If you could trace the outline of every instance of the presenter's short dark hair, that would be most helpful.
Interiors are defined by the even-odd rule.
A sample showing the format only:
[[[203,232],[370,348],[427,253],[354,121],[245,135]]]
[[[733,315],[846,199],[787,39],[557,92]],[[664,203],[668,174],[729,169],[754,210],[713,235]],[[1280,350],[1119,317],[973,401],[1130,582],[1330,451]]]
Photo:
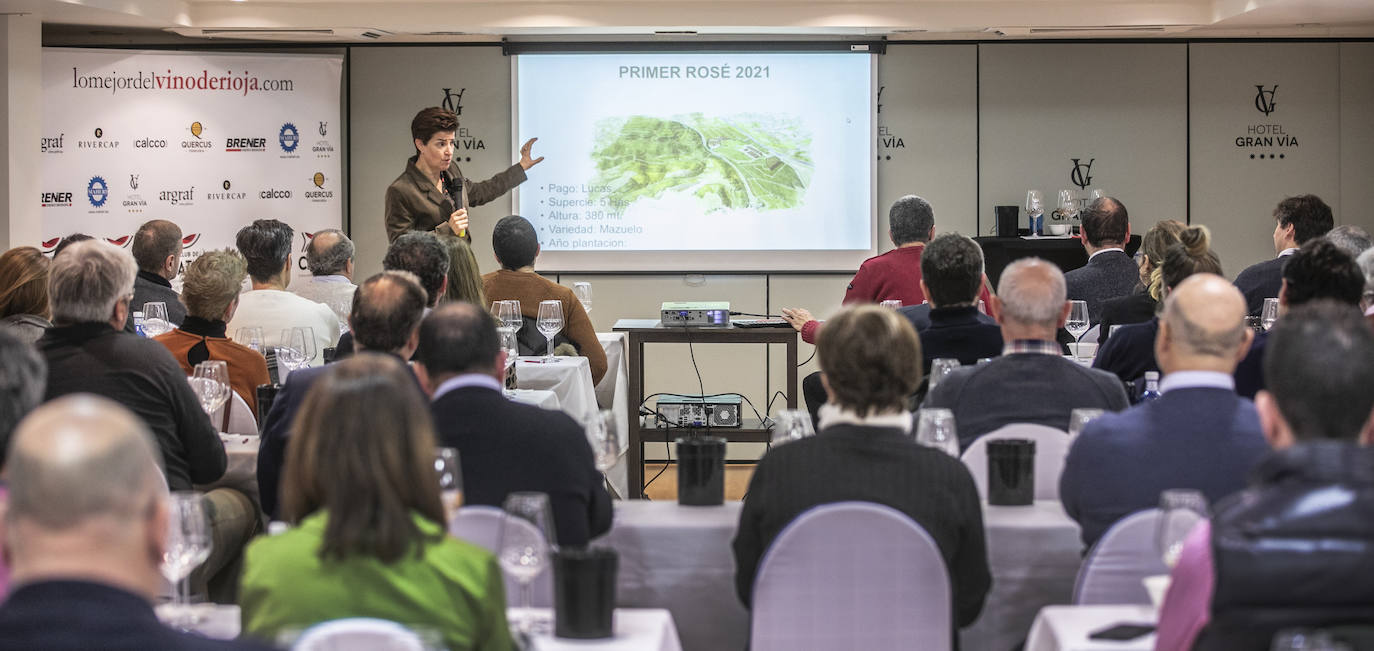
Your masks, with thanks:
[[[889,231],[894,244],[900,246],[906,243],[927,241],[935,221],[931,205],[924,199],[915,195],[906,195],[895,201],[889,211]]]
[[[1081,221],[1083,233],[1089,244],[1095,247],[1099,247],[1105,244],[1124,244],[1129,230],[1129,220],[1126,206],[1113,197],[1102,197],[1093,201],[1083,215]]]
[[[1294,238],[1299,247],[1314,238],[1324,235],[1334,227],[1334,220],[1331,208],[1321,199],[1315,195],[1308,194],[1286,198],[1277,205],[1273,215],[1280,226],[1294,225]]]
[[[464,302],[450,302],[435,308],[423,321],[420,328],[420,341],[416,357],[431,377],[449,373],[486,372],[491,369],[500,350],[500,344],[494,317],[484,309],[473,304]]]
[[[392,270],[370,276],[355,292],[350,315],[350,321],[355,340],[367,349],[382,352],[396,351],[404,346],[422,319],[428,298],[415,275],[406,271]]]
[[[1330,300],[1317,300],[1292,309],[1276,323],[1269,335],[1263,365],[1265,384],[1296,438],[1300,440],[1326,439],[1355,440],[1370,417],[1374,402],[1374,334],[1356,307]]]
[[[456,131],[458,123],[456,113],[438,107],[431,107],[420,110],[414,117],[411,124],[412,139],[427,143],[436,133]]]
[[[444,246],[432,232],[410,232],[402,235],[391,243],[383,260],[383,269],[407,271],[418,277],[421,285],[428,294],[428,305],[434,305],[441,296],[441,292],[450,264],[449,254]]]
[[[174,223],[166,220],[151,220],[140,226],[133,239],[132,246],[132,253],[140,269],[152,273],[160,272],[167,257],[177,254],[181,247],[182,230]]]
[[[1286,301],[1289,308],[1318,299],[1330,299],[1353,305],[1358,305],[1364,290],[1364,276],[1352,257],[1335,244],[1324,238],[1318,237],[1301,246],[1300,250],[1288,257],[1283,266],[1282,276],[1286,284]]]
[[[512,270],[533,264],[538,253],[539,245],[536,233],[531,223],[520,215],[510,215],[499,220],[493,229],[493,251],[503,268]]]
[[[947,233],[937,237],[926,246],[920,261],[922,277],[929,291],[928,298],[934,308],[973,303],[981,285],[984,264],[981,250],[977,244],[965,236],[953,233]]]
[[[832,317],[820,331],[817,343],[818,361],[837,406],[854,411],[861,416],[905,410],[907,397],[916,390],[922,376],[922,354],[918,337],[910,322],[894,310],[873,305],[846,307]]]
[[[265,282],[272,277],[281,273],[290,255],[294,231],[288,224],[274,219],[259,219],[239,230],[236,236],[236,246],[247,262],[247,271],[254,281]]]

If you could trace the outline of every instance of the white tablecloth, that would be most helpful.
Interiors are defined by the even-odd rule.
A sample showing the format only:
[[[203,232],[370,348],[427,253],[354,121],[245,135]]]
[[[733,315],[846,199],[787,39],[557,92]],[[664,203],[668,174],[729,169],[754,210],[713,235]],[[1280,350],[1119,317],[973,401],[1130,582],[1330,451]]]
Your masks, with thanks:
[[[583,357],[557,357],[553,358],[522,356],[517,359],[516,370],[517,384],[520,389],[535,389],[552,391],[557,395],[560,408],[584,426],[598,416],[599,411],[588,360]]]
[[[511,398],[513,401],[552,410],[558,410],[560,407],[558,396],[554,392],[546,390],[528,389],[515,389]]]
[[[235,489],[245,494],[256,505],[260,506],[258,485],[256,477],[256,465],[260,443],[260,437],[255,435],[223,434],[219,435],[224,444],[227,458],[227,466],[224,475],[217,481],[210,484],[196,486],[197,490],[205,491],[222,487]]]
[[[630,609],[618,608],[613,615],[613,637],[608,639],[580,640],[556,638],[551,633],[531,636],[529,651],[569,651],[584,650],[607,651],[682,651],[671,613],[662,609]],[[552,623],[552,609],[529,609]],[[517,608],[508,609],[508,616],[513,621],[528,611]]]
[[[613,529],[597,541],[615,548],[619,552],[618,607],[668,608],[681,632],[683,648],[689,651],[743,650],[748,638],[749,615],[734,593],[734,555],[730,544],[736,532],[741,502],[729,502],[719,507],[684,507],[672,502],[617,501]],[[1026,507],[983,507],[993,587],[979,619],[961,634],[961,649],[1007,651],[1023,640],[1037,612],[1047,604],[1069,602],[1080,559],[1078,528],[1056,502],[1045,501]]]
[[[613,416],[613,422],[621,445],[620,460],[605,474],[619,496],[629,495],[625,453],[629,446],[627,429],[629,408],[629,394],[627,357],[625,353],[626,334],[622,333],[597,333],[598,338],[607,356],[608,370],[596,387],[597,400],[601,409],[611,409]]]
[[[1110,605],[1106,606],[1053,606],[1043,609],[1036,618],[1024,651],[1148,651],[1154,648],[1155,637],[1153,633],[1126,641],[1094,640],[1088,639],[1091,633],[1123,623],[1153,625],[1157,619],[1157,613],[1153,607],[1144,605]]]
[[[235,605],[197,604],[192,607],[194,612],[201,620],[190,629],[208,638],[225,640],[237,638],[240,634],[241,626],[240,607]],[[170,624],[176,607],[171,604],[162,604],[155,607],[156,614],[162,622]]]

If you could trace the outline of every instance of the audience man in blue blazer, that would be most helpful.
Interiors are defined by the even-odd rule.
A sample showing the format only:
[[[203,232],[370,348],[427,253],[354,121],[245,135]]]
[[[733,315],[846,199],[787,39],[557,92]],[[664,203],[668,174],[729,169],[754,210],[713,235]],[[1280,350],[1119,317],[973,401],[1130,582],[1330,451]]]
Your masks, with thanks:
[[[1181,488],[1201,490],[1211,502],[1244,488],[1247,473],[1268,450],[1253,402],[1236,395],[1232,372],[1249,347],[1253,333],[1245,324],[1246,303],[1240,291],[1220,276],[1204,273],[1191,276],[1168,294],[1155,343],[1155,355],[1165,375],[1161,385],[1162,397],[1117,414],[1107,414],[1091,422],[1072,444],[1060,482],[1060,497],[1067,513],[1081,525],[1083,543],[1090,548],[1115,522],[1134,512],[1155,507],[1163,490]]]

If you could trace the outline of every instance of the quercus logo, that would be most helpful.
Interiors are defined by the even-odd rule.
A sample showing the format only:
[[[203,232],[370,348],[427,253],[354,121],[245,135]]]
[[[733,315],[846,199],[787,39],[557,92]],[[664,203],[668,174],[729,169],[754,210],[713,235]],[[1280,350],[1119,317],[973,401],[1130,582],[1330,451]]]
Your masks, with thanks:
[[[213,148],[213,142],[209,139],[203,136],[206,130],[203,124],[199,120],[191,123],[189,129],[192,139],[183,140],[180,144],[183,151],[198,152],[202,152]]]
[[[311,179],[312,183],[317,189],[305,192],[305,197],[315,202],[320,203],[327,202],[335,196],[332,190],[325,189],[326,178],[322,172],[316,172]]]

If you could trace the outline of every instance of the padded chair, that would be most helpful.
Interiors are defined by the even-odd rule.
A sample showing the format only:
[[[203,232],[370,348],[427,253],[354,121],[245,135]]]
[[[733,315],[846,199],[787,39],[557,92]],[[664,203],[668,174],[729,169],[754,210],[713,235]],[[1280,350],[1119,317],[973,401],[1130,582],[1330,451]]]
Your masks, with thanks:
[[[400,624],[387,620],[368,618],[349,618],[324,622],[307,629],[291,647],[293,651],[424,651],[427,647],[418,635]]]
[[[501,523],[507,517],[502,509],[490,506],[474,505],[460,508],[457,515],[449,525],[449,532],[456,537],[481,547],[499,556],[500,534]],[[536,607],[553,607],[553,596],[552,561],[550,558],[546,569],[535,578],[531,585],[531,606]],[[520,607],[520,583],[510,576],[505,576],[505,587],[508,607]],[[533,525],[522,519],[514,519],[515,526],[521,526],[533,529]]]
[[[932,538],[906,515],[886,506],[863,502],[843,502],[817,506],[800,515],[783,530],[764,555],[754,584],[750,648],[754,651],[812,651],[921,648],[926,651],[948,651],[952,644],[951,587],[942,555]]]
[[[1091,328],[1084,333],[1083,337],[1078,340],[1082,343],[1099,343],[1100,337],[1100,331],[1101,327],[1100,324],[1094,324]]]
[[[223,433],[250,435],[259,435],[257,421],[248,404],[237,392],[230,390],[231,398],[225,405],[211,414],[210,419]]]
[[[1059,500],[1059,478],[1064,466],[1071,439],[1064,431],[1036,424],[1014,423],[995,430],[976,439],[962,454],[961,459],[973,476],[980,498],[987,501],[987,445],[989,441],[1004,439],[1028,439],[1035,442],[1035,500]]]
[[[1115,523],[1090,551],[1081,566],[1075,584],[1073,603],[1079,605],[1151,604],[1151,600],[1142,582],[1145,577],[1169,573],[1158,552],[1155,541],[1157,523],[1161,513],[1158,508],[1137,512]]]

